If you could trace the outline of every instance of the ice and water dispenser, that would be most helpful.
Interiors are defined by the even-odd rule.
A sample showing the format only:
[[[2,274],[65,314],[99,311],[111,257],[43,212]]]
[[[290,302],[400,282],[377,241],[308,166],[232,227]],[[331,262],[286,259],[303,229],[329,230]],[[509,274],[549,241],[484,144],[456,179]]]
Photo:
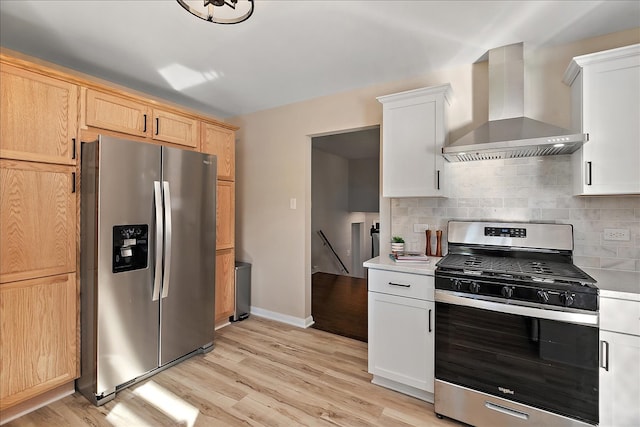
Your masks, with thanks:
[[[117,273],[146,268],[148,264],[148,224],[139,224],[137,225],[117,225],[113,227],[113,245],[112,272]]]

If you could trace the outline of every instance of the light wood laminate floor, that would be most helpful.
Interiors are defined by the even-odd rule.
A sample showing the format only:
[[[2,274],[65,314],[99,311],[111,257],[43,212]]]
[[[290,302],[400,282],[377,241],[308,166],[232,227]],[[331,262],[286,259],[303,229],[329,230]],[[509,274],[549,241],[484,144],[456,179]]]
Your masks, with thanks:
[[[208,354],[196,356],[119,393],[114,400],[100,407],[95,407],[77,393],[6,424],[11,427],[30,426],[329,426],[460,426],[451,420],[436,418],[431,404],[371,384],[367,368],[367,343],[312,329],[303,329],[255,317],[217,330],[214,350]]]

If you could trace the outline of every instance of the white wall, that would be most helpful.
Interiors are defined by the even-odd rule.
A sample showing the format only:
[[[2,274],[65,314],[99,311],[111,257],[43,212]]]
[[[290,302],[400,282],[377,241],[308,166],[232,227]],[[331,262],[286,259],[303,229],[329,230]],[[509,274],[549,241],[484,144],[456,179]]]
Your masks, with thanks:
[[[298,319],[309,319],[311,312],[310,286],[311,266],[311,136],[364,128],[381,124],[382,108],[375,98],[382,95],[423,87],[451,83],[453,90],[453,100],[449,116],[450,140],[454,140],[487,120],[487,71],[486,62],[436,72],[410,79],[383,84],[319,98],[234,118],[232,122],[240,127],[237,136],[236,203],[236,250],[238,258],[252,263],[252,306]],[[566,127],[570,125],[570,89],[561,83],[564,70],[573,56],[640,42],[640,32],[635,29],[628,31],[534,52],[527,52],[526,71],[525,111],[530,117]],[[391,224],[389,199],[381,199],[381,253],[388,251],[389,229]],[[289,198],[297,198],[297,210],[289,209]]]
[[[349,159],[349,177],[348,181],[349,193],[349,210],[363,212],[379,212],[380,178],[380,166],[379,157],[372,159]]]

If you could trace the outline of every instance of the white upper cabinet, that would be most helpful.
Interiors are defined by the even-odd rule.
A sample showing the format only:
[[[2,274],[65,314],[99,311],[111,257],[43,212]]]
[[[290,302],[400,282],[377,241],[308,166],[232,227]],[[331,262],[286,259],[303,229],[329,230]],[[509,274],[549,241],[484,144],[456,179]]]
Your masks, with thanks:
[[[439,86],[419,89],[383,96],[377,98],[383,105],[382,175],[382,197],[446,197],[443,169],[444,163],[441,150],[447,140],[446,110],[450,103],[451,95],[451,86],[447,84]]]
[[[575,57],[565,73],[563,81],[572,87],[572,127],[576,130],[589,134],[589,138],[582,148],[573,154],[574,195],[583,195],[640,194],[640,44],[629,46],[591,54]]]

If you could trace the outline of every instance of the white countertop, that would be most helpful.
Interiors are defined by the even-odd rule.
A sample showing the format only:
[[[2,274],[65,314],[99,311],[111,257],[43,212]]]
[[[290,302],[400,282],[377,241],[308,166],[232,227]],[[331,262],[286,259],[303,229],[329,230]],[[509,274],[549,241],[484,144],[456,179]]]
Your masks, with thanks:
[[[640,301],[640,272],[622,271],[579,267],[586,273],[592,277],[597,281],[596,286],[600,289],[600,297],[624,299],[636,301]]]
[[[363,263],[363,267],[375,269],[395,271],[409,273],[428,275],[432,276],[434,275],[435,265],[442,257],[429,257],[428,262],[396,262],[392,260],[387,256],[380,256],[368,260]]]
[[[599,288],[601,297],[623,299],[635,301],[640,301],[640,272],[622,271],[579,267],[597,281],[596,286]],[[375,269],[427,275],[434,275],[435,265],[442,257],[429,257],[429,262],[415,262],[399,263],[392,260],[387,256],[380,256],[368,260],[363,263],[363,267]]]

